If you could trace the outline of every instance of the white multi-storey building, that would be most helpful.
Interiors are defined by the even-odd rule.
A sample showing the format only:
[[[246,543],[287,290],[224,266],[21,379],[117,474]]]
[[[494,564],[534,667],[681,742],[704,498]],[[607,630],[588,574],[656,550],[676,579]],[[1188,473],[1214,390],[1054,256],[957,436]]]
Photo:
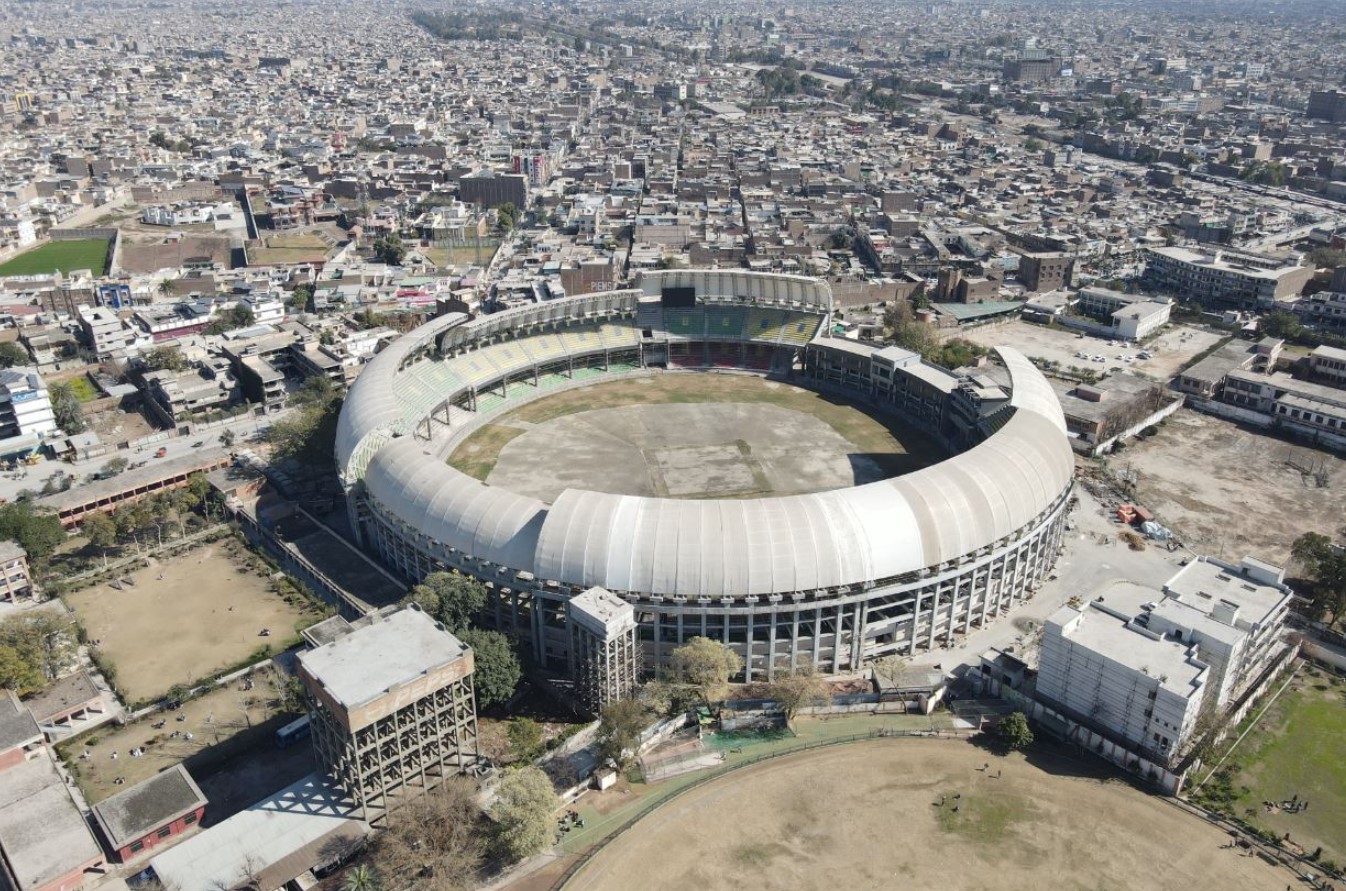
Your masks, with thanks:
[[[46,384],[36,372],[25,369],[10,369],[0,371],[0,440],[16,437],[35,437],[39,440],[58,431]]]
[[[1043,703],[1088,726],[1161,761],[1171,761],[1184,752],[1202,708],[1219,711],[1246,694],[1265,675],[1283,645],[1283,628],[1292,592],[1283,584],[1284,570],[1248,556],[1237,566],[1204,556],[1183,567],[1159,590],[1129,583],[1116,584],[1082,607],[1065,606],[1046,622],[1035,695]]]

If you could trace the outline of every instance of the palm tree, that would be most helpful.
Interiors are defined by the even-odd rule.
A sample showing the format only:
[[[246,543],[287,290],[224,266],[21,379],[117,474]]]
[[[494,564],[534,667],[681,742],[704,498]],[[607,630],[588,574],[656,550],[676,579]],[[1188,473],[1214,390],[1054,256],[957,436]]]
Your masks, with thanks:
[[[364,864],[355,867],[347,873],[344,885],[344,891],[380,891],[382,886],[378,875],[372,868]]]
[[[173,295],[173,285],[170,279],[164,279],[158,284],[157,291],[161,296],[168,297]]]

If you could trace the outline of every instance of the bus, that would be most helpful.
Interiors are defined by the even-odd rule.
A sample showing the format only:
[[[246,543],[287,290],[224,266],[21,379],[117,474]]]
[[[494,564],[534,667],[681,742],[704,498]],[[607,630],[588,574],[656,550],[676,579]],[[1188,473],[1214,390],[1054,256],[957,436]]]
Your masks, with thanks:
[[[308,715],[304,715],[278,729],[276,733],[276,744],[278,748],[287,748],[295,743],[307,738],[310,733],[310,720]]]

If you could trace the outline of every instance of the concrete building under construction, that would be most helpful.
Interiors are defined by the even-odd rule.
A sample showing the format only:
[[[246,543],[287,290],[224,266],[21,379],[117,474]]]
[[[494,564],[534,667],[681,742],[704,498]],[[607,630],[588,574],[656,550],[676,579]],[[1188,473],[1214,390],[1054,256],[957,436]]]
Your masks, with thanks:
[[[386,616],[377,615],[330,641],[298,655],[298,675],[305,688],[315,750],[320,767],[357,803],[364,819],[375,824],[399,804],[478,764],[478,739],[473,681],[473,652],[415,605]]]
[[[571,598],[566,605],[567,626],[570,632],[570,672],[575,684],[575,695],[580,705],[594,714],[599,713],[604,706],[631,693],[637,684],[639,669],[637,630],[634,608],[624,600],[601,587],[593,587]]]

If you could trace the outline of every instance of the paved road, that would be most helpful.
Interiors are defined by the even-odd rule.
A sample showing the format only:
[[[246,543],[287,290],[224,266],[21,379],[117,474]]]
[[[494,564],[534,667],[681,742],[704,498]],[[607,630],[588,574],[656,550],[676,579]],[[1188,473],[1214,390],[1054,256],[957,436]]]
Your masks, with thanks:
[[[181,457],[193,450],[193,443],[201,441],[208,445],[218,445],[220,435],[227,429],[234,431],[237,446],[241,446],[267,429],[278,416],[274,415],[264,418],[247,415],[221,426],[188,436],[174,438],[152,446],[144,446],[142,452],[134,448],[71,464],[60,460],[42,460],[35,466],[20,465],[14,472],[0,472],[0,498],[13,501],[22,489],[40,491],[46,479],[59,471],[69,474],[77,474],[81,483],[88,480],[109,461],[116,457],[123,457],[130,461],[152,460],[152,456],[160,444],[166,448],[168,457]]]
[[[917,654],[911,661],[912,665],[929,666],[940,665],[947,674],[960,664],[978,665],[980,654],[992,647],[1002,649],[1013,644],[1016,653],[1022,655],[1022,646],[1031,638],[1030,623],[1037,626],[1074,596],[1087,597],[1114,582],[1122,580],[1159,587],[1175,573],[1183,559],[1193,556],[1187,551],[1169,553],[1161,547],[1149,546],[1143,551],[1133,551],[1116,539],[1121,527],[1107,518],[1101,504],[1081,486],[1077,490],[1080,502],[1072,517],[1075,529],[1065,534],[1066,549],[1055,567],[1056,578],[1045,581],[1034,595],[988,627],[957,641],[953,647]],[[1104,535],[1112,544],[1100,544],[1097,535]]]

